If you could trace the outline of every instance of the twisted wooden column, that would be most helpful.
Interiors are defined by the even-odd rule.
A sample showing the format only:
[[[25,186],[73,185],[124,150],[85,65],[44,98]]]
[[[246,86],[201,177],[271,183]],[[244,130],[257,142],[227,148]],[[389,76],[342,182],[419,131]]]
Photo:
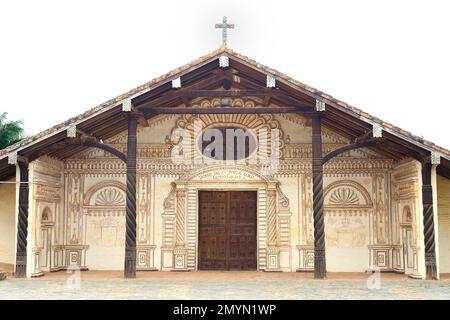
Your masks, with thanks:
[[[426,277],[429,279],[437,279],[436,251],[435,250],[435,237],[433,201],[433,196],[431,180],[431,172],[432,166],[431,162],[427,161],[427,162],[422,163],[422,192],[423,214],[424,231],[425,253],[425,257]]]
[[[28,163],[24,162],[18,162],[19,167],[20,171],[20,181],[18,202],[18,221],[17,244],[16,256],[15,277],[26,277],[27,255],[28,215],[29,199],[29,186]]]
[[[314,276],[318,279],[322,279],[326,277],[325,237],[324,221],[323,176],[323,163],[322,148],[321,125],[321,118],[319,114],[314,114],[312,117],[312,160],[313,182],[313,208],[314,230]]]
[[[136,161],[137,139],[137,123],[138,117],[134,114],[130,112],[128,119],[128,129],[127,152],[127,161],[126,163],[127,167],[126,180],[127,184],[126,195],[126,232],[125,255],[124,277],[128,278],[136,278],[136,224],[137,226],[136,217]]]

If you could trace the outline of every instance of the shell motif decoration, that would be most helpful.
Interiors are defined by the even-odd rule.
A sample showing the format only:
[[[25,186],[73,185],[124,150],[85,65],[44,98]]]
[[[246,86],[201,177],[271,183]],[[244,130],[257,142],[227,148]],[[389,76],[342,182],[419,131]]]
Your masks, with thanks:
[[[353,189],[349,188],[339,188],[332,192],[330,196],[330,202],[331,204],[348,206],[346,205],[354,205],[359,203],[359,199],[357,195]]]
[[[120,206],[125,205],[125,198],[123,192],[115,188],[105,188],[99,192],[95,200],[95,205],[104,206]]]

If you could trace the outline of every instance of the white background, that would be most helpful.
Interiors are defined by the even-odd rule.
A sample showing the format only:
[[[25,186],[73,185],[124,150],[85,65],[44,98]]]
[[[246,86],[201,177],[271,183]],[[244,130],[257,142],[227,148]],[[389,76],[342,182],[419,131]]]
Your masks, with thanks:
[[[0,112],[8,111],[11,119],[24,119],[27,134],[33,134],[50,127],[218,48],[221,41],[221,32],[213,27],[225,14],[236,27],[229,35],[229,47],[260,62],[376,116],[450,149],[448,128],[450,57],[450,2],[444,0],[410,1],[353,1],[349,0],[311,1],[235,1],[231,0],[211,1],[52,1],[4,1],[0,3]]]

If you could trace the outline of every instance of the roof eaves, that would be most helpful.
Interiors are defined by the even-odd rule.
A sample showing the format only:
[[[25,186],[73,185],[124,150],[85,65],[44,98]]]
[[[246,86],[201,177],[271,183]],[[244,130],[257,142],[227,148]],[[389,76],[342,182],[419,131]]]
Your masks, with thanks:
[[[13,152],[18,152],[23,149],[68,129],[69,126],[77,125],[117,106],[128,100],[132,99],[136,97],[152,90],[180,76],[189,72],[193,69],[199,67],[212,61],[225,52],[225,50],[221,48],[188,63],[154,79],[129,91],[92,108],[87,111],[59,124],[16,143],[4,149],[0,150],[0,160],[3,159]]]
[[[258,70],[269,74],[285,84],[302,92],[316,99],[320,99],[326,103],[359,119],[371,125],[376,124],[380,125],[384,130],[402,139],[431,152],[437,152],[440,156],[450,160],[450,151],[433,143],[433,142],[425,140],[420,137],[371,115],[370,114],[343,101],[337,99],[330,95],[290,77],[285,74],[262,64],[232,50],[227,48],[225,52],[229,53],[232,57],[239,59],[241,63],[243,63]]]

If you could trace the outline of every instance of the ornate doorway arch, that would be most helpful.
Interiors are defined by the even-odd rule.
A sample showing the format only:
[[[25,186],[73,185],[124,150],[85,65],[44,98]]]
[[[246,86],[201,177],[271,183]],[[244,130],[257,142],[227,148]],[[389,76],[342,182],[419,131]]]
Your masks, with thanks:
[[[164,202],[164,207],[162,229],[163,238],[162,257],[162,269],[169,270],[198,270],[198,191],[205,190],[242,190],[257,191],[257,258],[258,270],[280,270],[280,252],[289,256],[290,218],[289,201],[281,190],[279,182],[272,177],[263,175],[257,170],[244,165],[227,166],[223,165],[212,165],[191,171],[172,183],[172,189]]]

